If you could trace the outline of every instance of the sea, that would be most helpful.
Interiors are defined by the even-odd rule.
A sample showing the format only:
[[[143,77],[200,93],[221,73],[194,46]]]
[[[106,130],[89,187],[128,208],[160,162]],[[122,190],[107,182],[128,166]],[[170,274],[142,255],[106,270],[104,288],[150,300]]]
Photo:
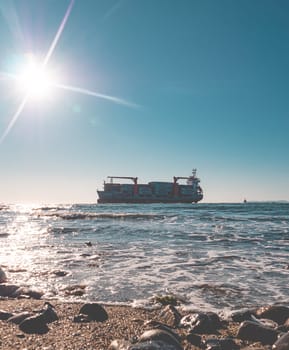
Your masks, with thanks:
[[[166,296],[175,297],[184,308],[224,312],[262,305],[289,302],[289,202],[248,202],[244,203],[152,204],[124,204],[0,205],[0,267],[5,271],[10,283],[26,287],[43,292],[45,298],[75,301],[94,301],[143,307],[154,307],[159,297]]]

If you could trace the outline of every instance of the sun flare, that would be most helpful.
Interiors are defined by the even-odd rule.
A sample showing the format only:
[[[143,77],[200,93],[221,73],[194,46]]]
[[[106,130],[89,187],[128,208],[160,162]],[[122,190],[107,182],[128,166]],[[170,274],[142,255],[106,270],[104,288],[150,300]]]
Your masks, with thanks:
[[[53,75],[48,71],[44,65],[36,61],[35,57],[29,57],[29,59],[23,66],[17,80],[17,85],[20,90],[31,97],[37,99],[42,99],[47,97],[51,94],[52,86],[54,82]]]
[[[139,106],[121,98],[107,94],[102,93],[85,88],[59,83],[61,76],[53,74],[47,67],[65,27],[73,7],[75,0],[70,0],[68,7],[52,42],[45,56],[40,61],[31,52],[23,56],[24,60],[18,65],[18,60],[16,60],[16,65],[13,70],[13,74],[0,71],[0,79],[13,79],[16,83],[16,93],[20,92],[20,96],[23,96],[22,100],[7,126],[2,135],[0,133],[0,145],[3,142],[15,124],[28,103],[31,99],[36,100],[46,100],[50,97],[51,93],[57,89],[67,90],[73,92],[109,101],[120,105],[124,105],[133,108],[138,108]]]

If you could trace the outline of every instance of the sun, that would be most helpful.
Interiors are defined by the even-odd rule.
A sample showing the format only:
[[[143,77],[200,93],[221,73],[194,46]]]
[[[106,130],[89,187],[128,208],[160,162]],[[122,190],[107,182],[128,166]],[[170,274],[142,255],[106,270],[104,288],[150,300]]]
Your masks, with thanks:
[[[19,118],[28,102],[32,99],[47,99],[51,93],[58,89],[70,91],[104,100],[133,108],[138,108],[139,106],[124,99],[111,95],[76,86],[60,83],[57,81],[62,80],[60,74],[54,70],[52,74],[47,68],[48,63],[49,63],[68,20],[74,4],[75,0],[70,0],[68,7],[51,44],[46,54],[41,60],[37,59],[35,55],[31,53],[24,55],[24,59],[20,58],[21,63],[18,66],[18,57],[15,63],[16,65],[13,70],[13,73],[3,72],[0,71],[0,80],[2,75],[3,75],[5,79],[9,78],[16,82],[16,93],[20,93],[19,95],[23,97],[18,107],[7,126],[2,135],[0,133],[0,146]]]
[[[36,57],[29,55],[22,66],[17,78],[17,85],[18,89],[22,92],[26,94],[31,98],[36,99],[41,99],[49,97],[52,91],[52,88],[55,81],[52,73],[47,70],[46,66],[37,61]]]

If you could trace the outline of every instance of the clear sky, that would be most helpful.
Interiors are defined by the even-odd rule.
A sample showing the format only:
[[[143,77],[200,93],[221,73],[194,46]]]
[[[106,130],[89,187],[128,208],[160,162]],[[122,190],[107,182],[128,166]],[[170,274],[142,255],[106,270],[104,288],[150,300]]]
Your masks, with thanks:
[[[73,7],[69,0],[0,0],[0,136],[0,202],[96,202],[96,187],[101,187],[106,175],[138,176],[140,183],[155,180],[170,181],[173,176],[186,176],[191,174],[192,168],[197,168],[206,202],[239,202],[243,200],[289,200],[289,0],[75,0]],[[48,94],[40,99],[29,97],[23,109],[8,129],[27,92],[18,88],[17,71],[27,53],[43,61],[47,58],[46,69],[57,83]],[[48,60],[47,56],[61,23],[65,25]],[[110,100],[86,94],[87,90],[117,98]],[[75,92],[58,86],[77,87]],[[68,18],[63,22],[66,13]]]

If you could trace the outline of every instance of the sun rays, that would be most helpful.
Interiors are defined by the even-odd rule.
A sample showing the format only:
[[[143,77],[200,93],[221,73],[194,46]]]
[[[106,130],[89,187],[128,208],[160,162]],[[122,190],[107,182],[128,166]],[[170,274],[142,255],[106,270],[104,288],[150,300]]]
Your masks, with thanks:
[[[121,98],[105,94],[100,93],[83,88],[69,85],[55,83],[54,85],[53,83],[53,87],[55,87],[70,91],[75,92],[86,95],[91,96],[109,101],[117,104],[122,105],[133,108],[137,108],[140,106],[132,102],[122,99]]]
[[[48,62],[54,51],[62,33],[64,29],[71,12],[74,4],[74,0],[71,0],[65,14],[61,23],[54,38],[50,47],[47,53],[43,62],[44,67]]]
[[[0,144],[4,141],[23,111],[28,101],[32,99],[44,99],[49,96],[53,89],[61,89],[105,100],[117,104],[126,106],[132,108],[137,108],[138,105],[118,97],[93,91],[86,88],[79,87],[58,82],[48,68],[49,61],[60,39],[70,15],[74,4],[74,0],[70,0],[69,4],[62,20],[53,40],[43,61],[38,61],[36,57],[31,53],[27,55],[28,59],[18,74],[13,74],[6,72],[0,72],[0,80],[14,80],[19,91],[23,95],[23,99],[11,119],[8,125],[0,137]]]
[[[5,130],[1,136],[0,141],[0,143],[2,143],[9,133],[12,128],[16,122],[18,118],[22,112],[28,100],[28,95],[26,95],[23,99],[17,110],[13,116],[11,120]]]

